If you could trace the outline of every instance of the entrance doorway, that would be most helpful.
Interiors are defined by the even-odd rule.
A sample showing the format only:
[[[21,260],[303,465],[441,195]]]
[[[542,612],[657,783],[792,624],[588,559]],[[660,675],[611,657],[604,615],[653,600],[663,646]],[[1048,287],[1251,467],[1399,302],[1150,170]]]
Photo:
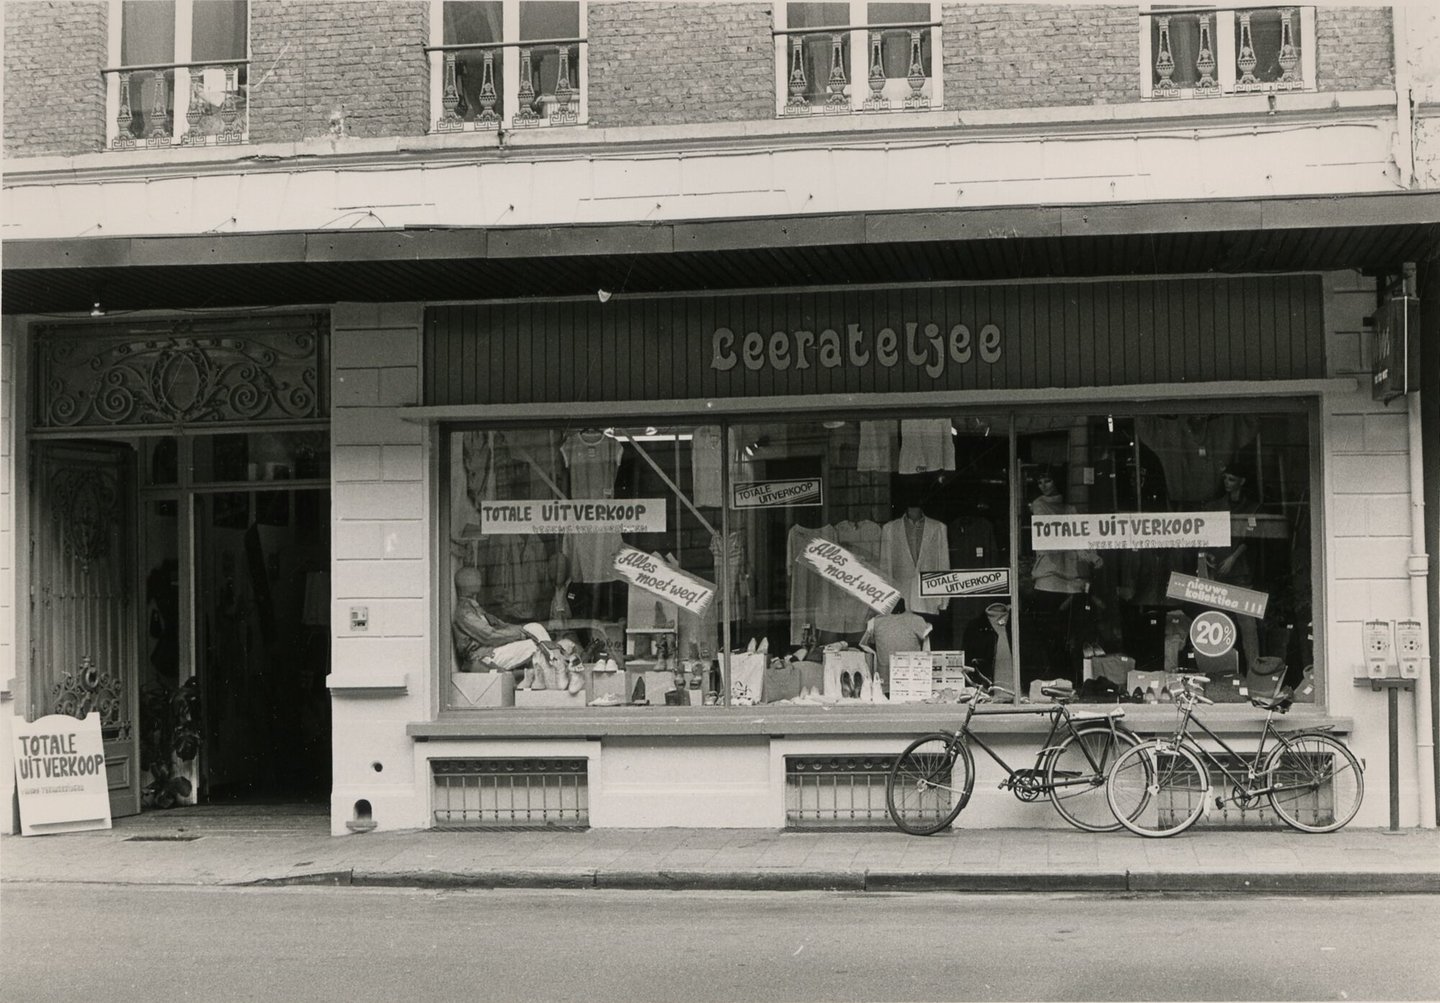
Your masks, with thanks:
[[[192,799],[202,803],[326,801],[330,787],[330,712],[325,680],[329,662],[329,496],[324,432],[266,432],[146,440],[142,496],[141,557],[146,591],[148,652],[142,675],[142,711],[165,714],[148,695],[173,694],[167,726],[178,731],[175,771],[190,780]]]

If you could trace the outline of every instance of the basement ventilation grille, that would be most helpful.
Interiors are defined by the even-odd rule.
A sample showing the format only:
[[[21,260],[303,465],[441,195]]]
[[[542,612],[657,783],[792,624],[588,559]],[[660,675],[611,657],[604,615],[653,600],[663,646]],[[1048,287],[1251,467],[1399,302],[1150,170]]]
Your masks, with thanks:
[[[431,760],[433,827],[444,830],[588,829],[588,761],[583,758],[470,758]]]

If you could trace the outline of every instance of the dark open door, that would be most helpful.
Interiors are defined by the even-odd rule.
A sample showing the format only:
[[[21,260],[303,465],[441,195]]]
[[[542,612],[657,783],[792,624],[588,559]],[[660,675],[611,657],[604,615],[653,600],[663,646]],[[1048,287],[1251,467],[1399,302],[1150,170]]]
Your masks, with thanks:
[[[132,526],[133,451],[123,443],[35,443],[32,466],[29,720],[55,712],[84,718],[92,709],[101,715],[112,815],[117,818],[140,811],[140,758],[139,754],[136,578]]]

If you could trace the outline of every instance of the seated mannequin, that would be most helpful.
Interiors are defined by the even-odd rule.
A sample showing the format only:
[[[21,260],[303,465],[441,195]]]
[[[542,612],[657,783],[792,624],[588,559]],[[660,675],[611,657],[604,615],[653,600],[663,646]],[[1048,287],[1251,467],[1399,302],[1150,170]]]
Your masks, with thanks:
[[[557,672],[563,669],[563,656],[542,624],[534,623],[520,625],[509,623],[492,616],[480,606],[477,597],[483,585],[483,577],[477,568],[464,566],[455,575],[456,599],[452,620],[452,638],[461,672],[505,671],[524,671],[523,688],[544,689],[557,680]],[[577,677],[583,686],[583,676]]]

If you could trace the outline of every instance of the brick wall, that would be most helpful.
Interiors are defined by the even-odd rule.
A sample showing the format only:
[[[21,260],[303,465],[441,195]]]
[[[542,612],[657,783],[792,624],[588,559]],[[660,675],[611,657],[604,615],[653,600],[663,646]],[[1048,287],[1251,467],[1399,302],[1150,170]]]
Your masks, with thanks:
[[[0,4],[4,11],[4,155],[10,157],[76,154],[103,150],[105,133],[105,88],[101,71],[107,64],[107,6],[103,3],[21,0]]]
[[[589,113],[592,124],[609,127],[774,118],[774,49],[770,4],[749,3],[623,2],[592,3],[588,9]]]
[[[1120,103],[1139,100],[1138,58],[1136,54],[1137,12],[1134,6],[1002,5],[946,4],[943,8],[944,106],[961,110]]]
[[[425,133],[429,91],[428,60],[421,47],[428,42],[428,5],[421,0],[253,0],[251,19],[252,56],[249,128],[251,142],[288,141],[327,136],[343,122],[344,135],[360,137],[406,136]]]
[[[1316,24],[1316,72],[1319,90],[1358,90],[1391,88],[1394,83],[1393,33],[1389,8],[1381,7],[1317,7],[1315,12]]]

